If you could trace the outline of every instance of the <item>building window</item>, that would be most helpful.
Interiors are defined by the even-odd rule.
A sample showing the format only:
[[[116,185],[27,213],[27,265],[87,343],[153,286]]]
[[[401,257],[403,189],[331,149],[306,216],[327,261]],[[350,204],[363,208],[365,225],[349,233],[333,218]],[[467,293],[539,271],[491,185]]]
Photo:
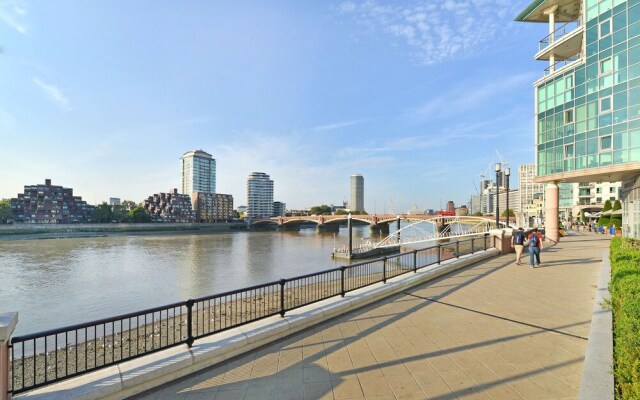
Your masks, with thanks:
[[[573,74],[572,74],[565,77],[565,89],[568,89],[573,88]]]
[[[599,101],[600,107],[600,113],[606,113],[611,111],[612,109],[612,99],[611,95],[606,97],[600,98],[600,103]]]
[[[612,193],[615,193],[615,188],[613,187],[608,188],[611,190],[608,192]]]
[[[564,110],[564,124],[574,123],[574,109]]]
[[[597,204],[602,203],[602,199],[601,197],[597,197],[596,200],[596,202]]]
[[[600,74],[603,75],[608,74],[612,72],[612,61],[611,57],[610,57],[600,61]]]
[[[612,139],[611,135],[607,136],[604,136],[600,138],[600,149],[603,150],[611,150],[612,143]]]
[[[599,37],[602,38],[611,34],[611,19],[607,19],[599,24]]]
[[[574,157],[574,145],[572,144],[568,144],[564,146],[565,153],[565,158],[570,158]]]

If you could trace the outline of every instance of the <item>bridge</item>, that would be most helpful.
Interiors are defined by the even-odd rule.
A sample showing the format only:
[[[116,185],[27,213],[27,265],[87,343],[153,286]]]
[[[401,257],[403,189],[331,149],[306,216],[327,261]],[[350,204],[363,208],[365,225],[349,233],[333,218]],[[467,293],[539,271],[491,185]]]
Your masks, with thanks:
[[[397,215],[394,221],[398,221],[397,230],[393,232],[377,243],[369,242],[354,246],[351,240],[351,233],[349,233],[349,244],[335,249],[333,253],[334,257],[349,258],[356,258],[367,257],[371,254],[379,255],[401,251],[401,246],[431,242],[444,239],[453,240],[488,234],[495,224],[495,220],[482,217],[468,216],[440,216],[416,221],[401,228]],[[349,230],[352,224],[348,224]]]
[[[495,221],[495,217],[487,216],[449,216],[425,214],[374,214],[370,215],[351,215],[351,221],[370,225],[373,231],[378,229],[384,233],[389,233],[389,224],[395,222],[428,222],[437,226],[442,229],[451,221],[483,221],[494,227],[496,226]],[[267,226],[275,226],[284,230],[298,230],[302,224],[316,224],[319,231],[337,231],[340,225],[343,225],[348,222],[349,215],[343,214],[341,215],[319,215],[287,217],[277,217],[254,219],[250,225],[254,227]],[[501,226],[505,226],[505,223],[501,221]],[[397,229],[401,229],[399,225]]]

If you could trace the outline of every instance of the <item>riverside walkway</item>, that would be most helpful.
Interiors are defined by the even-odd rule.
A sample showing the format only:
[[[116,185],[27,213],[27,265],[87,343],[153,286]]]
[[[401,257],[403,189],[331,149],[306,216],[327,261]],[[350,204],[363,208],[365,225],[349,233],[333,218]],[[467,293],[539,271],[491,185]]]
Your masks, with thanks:
[[[515,265],[512,254],[497,257],[426,283],[321,324],[228,362],[139,395],[137,399],[189,399],[380,399],[576,399],[578,394],[603,252],[609,245],[609,236],[583,232],[563,238],[561,242],[542,251],[540,268],[532,269],[528,264],[528,252],[522,266]]]

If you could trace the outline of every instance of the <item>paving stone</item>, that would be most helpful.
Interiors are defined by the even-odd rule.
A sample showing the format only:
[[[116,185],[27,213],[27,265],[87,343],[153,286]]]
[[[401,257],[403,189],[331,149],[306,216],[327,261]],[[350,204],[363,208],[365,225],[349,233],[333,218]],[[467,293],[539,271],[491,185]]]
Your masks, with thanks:
[[[515,266],[511,255],[500,256],[405,291],[334,319],[265,347],[231,362],[184,379],[144,395],[148,398],[209,399],[429,399],[560,399],[577,397],[593,307],[594,285],[598,282],[602,252],[608,245],[606,238],[584,234],[565,238],[557,245],[542,251],[544,268],[534,269]]]

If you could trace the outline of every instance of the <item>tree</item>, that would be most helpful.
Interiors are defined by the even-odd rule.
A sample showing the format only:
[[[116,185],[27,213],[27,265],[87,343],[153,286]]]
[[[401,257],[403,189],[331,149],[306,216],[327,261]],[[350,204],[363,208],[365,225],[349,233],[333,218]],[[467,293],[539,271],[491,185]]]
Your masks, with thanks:
[[[104,202],[96,207],[93,216],[93,221],[100,223],[107,223],[111,222],[112,218],[112,213],[111,206],[105,202]]]
[[[598,225],[603,226],[608,226],[610,223],[610,219],[609,215],[602,215],[598,220]],[[606,200],[602,212],[610,211],[612,208],[610,200]]]
[[[619,214],[612,214],[610,218],[610,223],[616,227],[616,229],[620,229],[622,225],[622,216]],[[616,200],[612,208],[612,211],[617,211],[622,209],[621,204],[619,200]]]
[[[311,215],[330,215],[331,213],[331,207],[327,205],[320,205],[322,206],[317,206],[311,207],[310,212]]]
[[[583,209],[580,213],[580,218],[582,222],[586,224],[588,221],[588,220],[584,212],[584,211]]]
[[[513,209],[509,209],[509,217],[515,217],[515,214]],[[506,210],[503,211],[501,216],[506,217]]]
[[[129,212],[129,216],[130,216],[132,222],[137,223],[149,222],[151,221],[151,217],[143,207],[138,206],[133,209]]]
[[[129,222],[130,222],[130,217],[128,212],[125,206],[121,204],[119,205],[114,205],[112,209],[112,221],[120,223]]]
[[[483,213],[479,211],[474,213],[473,212],[472,216],[483,216]]]
[[[345,209],[337,209],[334,214],[335,215],[344,215],[350,213]]]
[[[368,215],[368,213],[366,211],[362,210],[354,210],[350,212],[353,215]]]
[[[13,218],[13,215],[11,209],[10,203],[10,199],[4,199],[0,200],[0,223],[7,223],[8,220]]]

